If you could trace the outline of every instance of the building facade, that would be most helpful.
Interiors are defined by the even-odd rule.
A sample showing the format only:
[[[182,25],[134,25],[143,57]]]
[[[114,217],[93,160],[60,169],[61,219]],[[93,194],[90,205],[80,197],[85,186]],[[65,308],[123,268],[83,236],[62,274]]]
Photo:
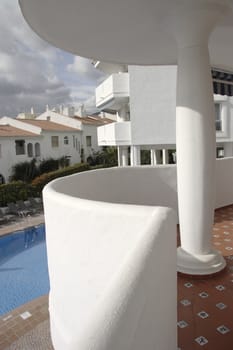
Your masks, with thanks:
[[[82,117],[55,112],[47,109],[47,111],[37,117],[28,117],[28,115],[22,114],[16,119],[5,117],[0,118],[0,183],[9,181],[12,171],[12,166],[18,163],[31,160],[34,158],[39,162],[44,159],[51,158],[57,159],[63,157],[69,160],[70,164],[78,163],[82,161],[86,161],[89,156],[101,149],[97,142],[97,126],[112,122],[108,119],[97,116],[90,116]]]
[[[121,72],[118,64],[119,73],[115,70],[96,90],[96,107],[103,109],[112,109],[116,111],[118,115],[117,123],[110,125],[103,126],[98,129],[98,137],[99,145],[114,145],[118,147],[118,161],[119,165],[137,165],[141,164],[141,150],[150,150],[151,162],[152,165],[161,163],[165,164],[169,162],[169,155],[173,155],[170,161],[175,161],[176,137],[176,90],[177,70],[177,66],[129,66],[127,72],[124,66]],[[233,99],[232,95],[233,89],[233,75],[230,73],[213,69],[212,72],[215,107],[215,113],[214,117],[216,122],[216,157],[225,157],[233,155],[233,109],[232,105]],[[97,67],[105,71],[104,62]]]

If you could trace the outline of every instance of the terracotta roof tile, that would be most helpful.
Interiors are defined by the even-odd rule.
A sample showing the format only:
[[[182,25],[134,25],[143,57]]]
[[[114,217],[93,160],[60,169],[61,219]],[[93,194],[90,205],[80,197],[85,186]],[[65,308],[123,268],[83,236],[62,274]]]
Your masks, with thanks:
[[[46,120],[38,120],[24,119],[26,120],[21,120],[21,121],[31,125],[39,127],[43,130],[48,131],[79,131],[80,129],[56,123]]]
[[[0,125],[0,137],[15,137],[20,136],[24,137],[37,136],[39,135],[25,130],[24,130],[8,125]]]
[[[107,118],[103,118],[98,116],[88,116],[84,117],[76,116],[74,118],[79,120],[80,121],[84,124],[89,125],[94,125],[99,126],[107,124],[114,122],[115,121]]]

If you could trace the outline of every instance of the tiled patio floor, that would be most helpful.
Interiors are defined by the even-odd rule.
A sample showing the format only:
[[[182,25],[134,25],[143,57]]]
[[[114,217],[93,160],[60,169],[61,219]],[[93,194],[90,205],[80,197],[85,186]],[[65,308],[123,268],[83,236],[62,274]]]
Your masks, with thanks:
[[[229,350],[233,349],[233,205],[217,210],[215,216],[215,224],[213,230],[213,243],[216,249],[220,250],[226,259],[227,263],[226,269],[222,272],[212,277],[200,279],[179,275],[178,278],[178,345],[181,350],[194,350],[203,348],[207,350]],[[0,318],[0,350],[8,349],[9,345],[13,343],[9,350],[25,349],[17,345],[17,339],[22,339],[23,335],[31,334],[31,340],[33,337],[32,330],[35,329],[37,333],[38,325],[49,319],[48,310],[47,297],[44,296]],[[26,349],[33,350],[43,349],[44,350],[52,350],[50,340],[48,345],[49,326],[46,322],[47,329],[43,328],[46,341],[45,346],[39,347],[36,341],[34,342],[35,346],[24,347]],[[28,341],[26,336],[25,345]]]
[[[178,341],[179,347],[183,350],[190,350],[203,348],[207,350],[229,350],[233,349],[233,205],[216,210],[215,216],[215,224],[213,230],[213,243],[216,249],[221,251],[227,262],[227,266],[224,271],[214,276],[203,279],[194,278],[178,275]]]
[[[34,329],[43,322],[49,318],[48,309],[48,296],[43,296],[35,300],[16,309],[0,318],[0,350],[4,350],[8,348],[11,344],[15,344],[11,349],[19,350],[20,346],[17,346],[17,341],[21,338],[26,334],[30,333]],[[23,350],[38,350],[39,348],[36,343],[34,340],[34,347],[27,347],[27,338]],[[43,340],[47,342],[47,329],[45,333],[40,335]],[[40,350],[48,350],[52,349],[52,345],[51,347],[46,346],[41,348]]]
[[[10,223],[2,224],[1,223],[0,230],[0,236],[6,235],[6,234],[21,230],[25,229],[24,228],[38,225],[44,222],[44,214],[42,213],[39,214],[31,216],[27,216],[26,218],[19,218],[21,217],[16,218],[16,220]]]

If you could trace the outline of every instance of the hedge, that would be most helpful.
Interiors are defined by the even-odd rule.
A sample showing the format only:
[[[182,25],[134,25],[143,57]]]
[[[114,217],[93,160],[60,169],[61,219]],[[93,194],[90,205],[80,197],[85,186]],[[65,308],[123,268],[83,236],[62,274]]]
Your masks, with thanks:
[[[40,175],[33,180],[31,184],[25,183],[21,181],[10,182],[10,183],[0,185],[0,207],[5,206],[11,202],[15,202],[18,200],[26,200],[30,197],[40,197],[43,189],[46,184],[55,179],[61,177],[93,169],[97,169],[105,167],[109,167],[109,165],[99,165],[92,167],[87,163],[79,163],[71,166],[54,171]]]
[[[25,200],[29,198],[30,197],[36,197],[40,196],[40,194],[35,186],[30,185],[25,183],[21,181],[16,181],[18,182],[13,182],[5,184],[0,185],[0,206],[2,207],[7,205],[7,203],[14,202],[18,200]]]
[[[58,178],[69,175],[85,171],[90,170],[90,168],[89,164],[85,163],[78,163],[80,164],[75,164],[75,165],[64,168],[58,170],[43,174],[37,177],[32,181],[32,185],[38,192],[42,192],[43,189],[46,184],[55,179]]]

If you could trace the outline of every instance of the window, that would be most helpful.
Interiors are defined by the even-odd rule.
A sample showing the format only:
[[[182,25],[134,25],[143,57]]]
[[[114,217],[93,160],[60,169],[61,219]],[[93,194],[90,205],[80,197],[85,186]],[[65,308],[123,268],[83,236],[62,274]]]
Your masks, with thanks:
[[[33,157],[33,147],[32,143],[30,143],[27,145],[27,149],[28,157]]]
[[[21,155],[25,154],[25,140],[17,140],[16,139],[15,144],[16,155]]]
[[[87,147],[91,147],[92,145],[92,143],[91,136],[86,136],[86,145]]]
[[[219,158],[224,158],[224,148],[222,147],[217,147],[216,152],[216,157]]]
[[[65,136],[64,139],[64,144],[67,145],[69,144],[69,140],[68,136]]]
[[[0,146],[0,159],[2,156],[2,152],[1,143]]]
[[[51,144],[53,148],[60,146],[59,145],[59,137],[57,136],[51,136]]]
[[[219,103],[215,103],[215,123],[216,131],[222,131],[222,125],[221,110],[221,104]]]
[[[40,155],[40,144],[37,142],[35,145],[35,157],[39,157]]]

